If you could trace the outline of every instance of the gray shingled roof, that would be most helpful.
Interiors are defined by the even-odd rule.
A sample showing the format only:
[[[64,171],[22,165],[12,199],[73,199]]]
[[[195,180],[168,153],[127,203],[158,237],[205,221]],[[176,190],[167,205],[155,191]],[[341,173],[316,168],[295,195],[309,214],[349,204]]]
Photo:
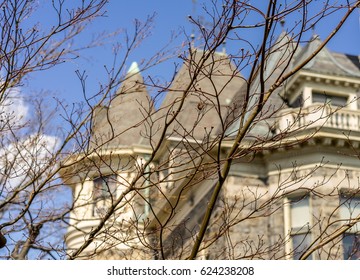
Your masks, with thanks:
[[[308,63],[304,66],[303,70],[308,70],[317,73],[340,76],[360,77],[360,65],[358,57],[329,51],[325,46],[317,56],[316,56]],[[297,65],[303,61],[313,53],[322,43],[322,42],[318,36],[314,36],[311,40],[302,50],[296,57],[293,64]]]
[[[168,137],[172,136],[192,138],[201,141],[210,131],[213,137],[221,132],[221,118],[232,125],[226,131],[230,135],[238,130],[239,122],[237,118],[241,113],[241,107],[246,91],[246,84],[236,68],[224,53],[216,53],[209,57],[205,63],[200,74],[193,83],[191,80],[205,52],[198,50],[193,50],[190,58],[185,61],[176,76],[164,100],[156,114],[155,118],[159,120],[156,126],[163,127],[166,114],[170,115],[177,110],[187,86],[192,85],[179,115],[168,131]],[[116,95],[111,101],[108,107],[97,107],[94,113],[92,143],[89,147],[94,147],[98,144],[107,142],[104,148],[124,147],[131,146],[135,144],[148,145],[149,141],[146,137],[146,126],[144,122],[144,115],[149,111],[153,110],[147,90],[143,83],[143,79],[136,65],[132,65],[125,81]],[[272,85],[282,72],[286,64],[290,63],[289,70],[300,63],[314,51],[322,42],[316,36],[304,47],[298,47],[295,54],[289,63],[289,58],[294,54],[295,44],[287,34],[281,33],[272,51],[266,67],[266,88]],[[340,53],[331,52],[325,47],[320,53],[305,66],[303,70],[318,73],[340,76],[360,77],[360,64],[359,57]],[[266,136],[274,122],[271,115],[274,111],[287,106],[275,91],[269,101],[263,115],[264,120],[254,126],[250,135],[259,136]],[[256,80],[251,87],[251,92],[258,92]],[[217,112],[220,104],[221,112]],[[229,110],[233,110],[230,115]]]
[[[207,59],[201,72],[194,83],[191,80],[200,60],[204,54],[202,51],[194,50],[191,57],[183,65],[178,73],[161,106],[161,112],[172,112],[178,110],[184,91],[189,84],[193,84],[178,117],[176,121],[169,131],[172,136],[187,137],[202,140],[208,131],[215,132],[219,130],[218,128],[221,123],[221,118],[228,116],[228,111],[232,106],[232,101],[235,94],[245,82],[238,72],[236,68],[225,54],[221,53],[215,53]],[[221,109],[220,115],[218,111],[218,101]]]
[[[147,115],[147,111],[152,110],[151,105],[150,98],[144,83],[143,78],[138,69],[136,64],[132,64],[122,85],[114,97],[110,102],[109,106],[105,107],[99,107],[94,111],[93,122],[93,136],[91,141],[90,148],[106,143],[103,147],[104,149],[124,147],[129,147],[138,144],[147,144],[144,137],[146,129],[143,117]]]
[[[291,37],[284,32],[282,32],[270,51],[266,62],[265,71],[265,92],[269,89],[277,79],[278,77],[282,75],[284,70],[289,62],[289,69],[292,69],[293,62],[289,60],[293,54],[296,46]],[[260,114],[248,134],[249,137],[255,136],[256,137],[267,137],[275,121],[272,114],[282,108],[286,108],[287,106],[277,93],[281,90],[276,90],[271,96]],[[240,91],[239,90],[234,98],[236,105],[235,118],[232,125],[227,129],[226,133],[229,137],[233,137],[238,130],[240,125],[239,118],[242,114],[242,104],[249,86],[245,83]],[[256,95],[260,93],[261,89],[259,87],[259,77],[257,76],[253,83],[250,86],[250,95],[254,96],[253,100],[248,103],[256,103]],[[298,45],[297,50],[301,49]]]

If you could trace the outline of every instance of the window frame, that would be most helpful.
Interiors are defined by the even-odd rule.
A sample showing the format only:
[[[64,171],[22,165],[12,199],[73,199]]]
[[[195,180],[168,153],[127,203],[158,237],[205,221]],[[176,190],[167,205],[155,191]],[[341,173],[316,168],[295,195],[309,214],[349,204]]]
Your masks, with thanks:
[[[107,175],[102,175],[94,178],[93,181],[92,199],[93,201],[93,217],[99,216],[102,212],[106,212],[106,208],[108,207],[110,202],[116,197],[118,185],[117,174],[105,174]]]
[[[345,108],[349,108],[349,104],[350,94],[347,94],[339,92],[331,92],[323,90],[320,90],[312,88],[311,91],[311,104],[323,104],[321,105],[327,104],[334,107]],[[329,97],[342,98],[346,99],[345,103],[341,105],[335,105],[331,103],[331,98],[329,98],[329,101],[327,100],[328,98],[326,97]],[[318,102],[314,101],[314,96],[316,95],[321,96],[325,96],[325,98],[324,102]]]
[[[349,229],[343,233],[342,238],[343,258],[346,260],[360,260],[360,221],[355,224]],[[339,197],[339,201],[340,219],[343,224],[349,223],[354,218],[360,215],[360,196],[349,193],[342,192]],[[345,250],[350,246],[346,245],[346,241],[350,236],[357,242],[352,244],[358,247],[355,251],[354,247],[351,251],[351,255],[349,252],[350,250]],[[350,204],[354,202],[357,209],[357,213],[353,216],[354,209],[350,210],[352,209]],[[344,216],[344,208],[349,209],[349,215]]]
[[[286,258],[296,260],[295,256],[297,255],[301,256],[302,252],[296,252],[296,248],[294,248],[294,238],[296,237],[303,236],[303,242],[305,239],[309,246],[313,240],[312,235],[312,217],[311,212],[312,214],[311,198],[310,194],[306,193],[302,193],[300,194],[295,194],[284,198],[284,228],[286,240],[285,247]],[[291,208],[292,204],[303,200],[304,199],[308,200],[307,207],[309,214],[308,221],[307,225],[301,227],[295,228],[292,225],[292,210]],[[312,254],[306,259],[314,259],[314,255]],[[302,245],[300,243],[299,247]]]
[[[344,260],[360,260],[360,234],[355,233],[351,233],[345,232],[343,235],[342,241],[343,249],[343,256]],[[352,241],[352,245],[349,246],[344,244],[348,243],[344,240],[347,240],[349,237],[353,239]],[[354,245],[358,247],[358,249],[354,250]]]

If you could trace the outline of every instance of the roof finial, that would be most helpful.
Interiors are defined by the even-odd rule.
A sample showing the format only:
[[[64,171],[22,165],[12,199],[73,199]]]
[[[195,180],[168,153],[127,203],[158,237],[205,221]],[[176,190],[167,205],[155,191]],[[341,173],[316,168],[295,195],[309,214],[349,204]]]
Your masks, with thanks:
[[[282,29],[282,31],[284,31],[285,23],[285,19],[283,18],[281,18],[280,23],[280,25]]]
[[[316,34],[315,28],[316,30],[316,25],[314,22],[314,25],[313,23],[311,27],[312,31],[312,35],[311,40],[314,40],[319,38],[319,36],[320,35]]]
[[[128,71],[128,74],[132,74],[132,75],[136,74],[140,72],[137,62],[134,61],[134,63],[133,61]]]
[[[193,25],[192,33],[190,39],[191,37],[191,47],[194,48],[195,48],[195,28]],[[197,0],[192,0],[192,13],[195,18],[196,10]]]
[[[195,44],[194,43],[195,39],[195,35],[193,32],[190,37],[191,41],[191,46],[193,49]]]
[[[226,40],[224,40],[222,44],[222,53],[225,54],[226,54]]]

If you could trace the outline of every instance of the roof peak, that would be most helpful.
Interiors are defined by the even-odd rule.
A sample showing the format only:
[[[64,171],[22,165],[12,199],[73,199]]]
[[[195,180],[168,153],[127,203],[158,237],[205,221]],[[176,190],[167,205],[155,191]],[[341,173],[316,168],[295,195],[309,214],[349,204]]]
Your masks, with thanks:
[[[125,94],[134,93],[147,92],[142,75],[136,62],[133,62],[130,66],[128,70],[120,88],[117,93],[118,94]]]
[[[129,70],[128,70],[127,74],[131,74],[134,75],[140,72],[139,66],[138,66],[137,62],[134,61],[130,66]]]

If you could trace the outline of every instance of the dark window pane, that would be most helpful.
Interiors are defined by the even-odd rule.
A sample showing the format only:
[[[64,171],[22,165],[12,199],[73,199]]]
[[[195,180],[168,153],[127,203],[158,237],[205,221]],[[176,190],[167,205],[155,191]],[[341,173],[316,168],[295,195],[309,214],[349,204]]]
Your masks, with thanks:
[[[360,235],[354,234],[344,234],[343,239],[344,259],[347,260],[359,260],[360,258]]]
[[[350,222],[358,216],[360,215],[360,198],[358,197],[351,197],[353,196],[345,197],[347,196],[342,196],[340,200],[340,212],[341,218],[344,223],[348,223]],[[360,222],[358,222],[347,231],[349,233],[358,233],[360,230]]]
[[[108,198],[112,195],[116,195],[116,185],[117,187],[116,179],[116,175],[107,175],[109,176],[104,176],[96,178],[94,181],[94,190],[93,195],[95,200]]]
[[[311,240],[310,238],[310,234],[306,234],[308,233],[304,234],[292,235],[293,253],[293,259],[298,260],[305,251],[309,248]],[[307,259],[307,260],[311,260],[312,258],[311,254]]]
[[[321,103],[323,104],[328,103],[333,106],[343,107],[346,106],[347,102],[347,97],[345,96],[330,95],[325,93],[315,92],[313,92],[312,95],[312,102],[315,103]]]

